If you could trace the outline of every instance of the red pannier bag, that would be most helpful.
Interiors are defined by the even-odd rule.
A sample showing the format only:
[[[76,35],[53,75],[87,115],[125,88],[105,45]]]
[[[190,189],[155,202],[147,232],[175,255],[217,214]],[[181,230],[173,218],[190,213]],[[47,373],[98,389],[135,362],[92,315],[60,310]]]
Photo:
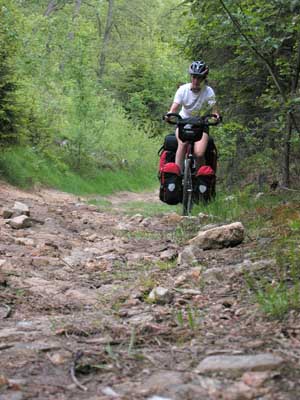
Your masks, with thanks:
[[[160,171],[160,189],[159,194],[160,200],[170,205],[174,205],[180,203],[182,200],[182,181],[181,177],[180,168],[175,162],[170,162],[163,165]]]
[[[164,167],[167,163],[174,163],[175,161],[175,153],[171,151],[165,150],[163,150],[160,155],[159,164],[159,177],[160,179],[160,175]]]
[[[207,165],[202,165],[198,170],[196,174],[194,188],[194,193],[197,200],[201,200],[205,202],[209,202],[215,196],[216,176],[214,171],[211,166]]]

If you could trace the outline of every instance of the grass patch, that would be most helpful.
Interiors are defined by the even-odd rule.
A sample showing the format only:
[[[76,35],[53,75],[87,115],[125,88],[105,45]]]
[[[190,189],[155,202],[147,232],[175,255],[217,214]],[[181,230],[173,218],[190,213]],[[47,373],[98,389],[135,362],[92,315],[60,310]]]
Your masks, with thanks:
[[[275,257],[276,263],[274,270],[266,272],[263,278],[260,276],[250,276],[246,277],[247,284],[254,294],[256,301],[260,305],[262,310],[270,317],[278,319],[282,319],[288,315],[289,310],[300,310],[300,250],[297,246],[294,241],[284,239],[277,242],[274,248],[273,253]]]
[[[176,267],[177,265],[177,259],[173,259],[175,260],[165,261],[158,261],[156,262],[156,266],[162,271],[167,271]]]
[[[179,210],[179,206],[171,206],[166,204],[162,202],[152,203],[140,201],[132,201],[134,202],[123,203],[122,206],[123,209],[125,214],[130,215],[140,214],[145,217],[150,217],[159,216],[166,213],[171,212],[180,212]]]
[[[135,166],[131,170],[129,167],[115,171],[109,170],[99,170],[96,176],[92,177],[84,177],[71,171],[69,167],[57,159],[47,157],[42,155],[30,148],[13,147],[2,151],[0,158],[0,171],[1,177],[14,185],[24,188],[29,188],[37,184],[39,184],[79,195],[96,194],[108,195],[117,191],[140,191],[150,187],[154,188],[157,183],[156,172],[154,166],[145,166],[142,162],[140,166]]]

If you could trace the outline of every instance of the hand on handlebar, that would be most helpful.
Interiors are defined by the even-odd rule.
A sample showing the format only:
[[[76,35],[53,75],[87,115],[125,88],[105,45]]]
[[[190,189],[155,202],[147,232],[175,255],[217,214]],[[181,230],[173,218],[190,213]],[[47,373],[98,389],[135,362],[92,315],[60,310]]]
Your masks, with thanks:
[[[168,123],[173,125],[177,125],[178,121],[182,119],[180,115],[176,113],[172,112],[168,112],[163,116],[163,120]]]
[[[212,113],[212,117],[215,118],[218,123],[222,121],[222,117],[219,113],[215,112],[216,113]]]

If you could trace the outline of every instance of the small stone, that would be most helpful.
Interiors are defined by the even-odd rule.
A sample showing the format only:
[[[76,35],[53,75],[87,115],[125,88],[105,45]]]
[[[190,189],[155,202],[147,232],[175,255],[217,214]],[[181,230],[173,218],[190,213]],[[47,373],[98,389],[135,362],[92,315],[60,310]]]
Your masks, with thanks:
[[[172,400],[172,399],[164,397],[158,396],[153,396],[147,399],[148,400]]]
[[[117,397],[119,397],[119,394],[116,392],[110,387],[104,387],[106,388],[102,388],[101,390],[104,395],[116,398]]]
[[[202,224],[205,223],[210,220],[214,218],[214,216],[209,214],[206,214],[202,212],[201,211],[198,215],[199,222]]]
[[[142,388],[143,393],[148,394],[155,392],[163,392],[170,388],[184,383],[184,377],[182,373],[173,371],[159,371],[144,380]]]
[[[180,275],[176,277],[174,284],[176,287],[179,286],[186,284],[184,283],[189,283],[193,282],[197,284],[199,283],[202,270],[202,268],[200,267],[194,267]]]
[[[264,193],[262,192],[260,192],[255,195],[255,200],[259,200],[263,195],[264,197]]]
[[[200,259],[203,254],[203,250],[196,246],[190,245],[185,247],[181,253],[179,253],[178,257],[177,264],[181,266],[185,266],[185,265],[189,266],[197,264],[199,259]]]
[[[173,295],[169,289],[162,287],[158,286],[151,291],[148,297],[149,300],[155,302],[155,303],[164,304],[168,303],[172,300],[173,296]]]
[[[25,215],[29,216],[30,214],[29,208],[26,204],[16,201],[13,207],[13,212],[15,216]]]
[[[0,375],[0,388],[9,384],[9,381],[6,376],[2,375]]]
[[[13,213],[13,211],[9,209],[5,208],[3,210],[2,208],[1,214],[4,219],[8,219],[12,217]]]
[[[144,217],[140,214],[136,214],[132,216],[129,220],[130,222],[134,222],[139,224],[140,223],[143,221]]]
[[[168,249],[164,251],[160,254],[160,259],[163,261],[170,261],[176,258],[177,256],[177,251],[173,249]]]
[[[152,220],[149,216],[148,218],[146,218],[139,224],[144,227],[149,227],[151,224]]]
[[[243,374],[242,379],[242,380],[246,385],[257,388],[263,386],[264,382],[269,378],[270,378],[270,372],[266,371],[261,371],[263,372],[247,372]]]
[[[162,216],[161,222],[162,224],[173,225],[179,224],[184,218],[185,217],[178,215],[180,214],[174,213],[170,213],[163,217]]]
[[[98,237],[98,235],[97,234],[93,234],[89,236],[88,235],[87,240],[91,242],[95,242],[95,241]]]
[[[19,216],[14,218],[9,221],[9,225],[14,229],[20,229],[27,228],[31,226],[31,221],[29,217],[25,215],[21,215]]]
[[[134,226],[132,226],[132,225],[121,222],[117,225],[117,229],[121,231],[132,231],[134,230]]]
[[[34,246],[34,240],[29,238],[17,238],[16,240],[16,244],[28,246]]]
[[[61,365],[65,363],[66,361],[66,357],[62,354],[58,352],[50,355],[49,353],[48,357],[52,364],[57,365]]]
[[[222,400],[253,400],[258,397],[259,393],[254,389],[242,382],[237,382],[222,391]]]
[[[236,198],[235,197],[234,195],[230,195],[224,198],[226,199],[223,200],[228,201],[232,201]]]

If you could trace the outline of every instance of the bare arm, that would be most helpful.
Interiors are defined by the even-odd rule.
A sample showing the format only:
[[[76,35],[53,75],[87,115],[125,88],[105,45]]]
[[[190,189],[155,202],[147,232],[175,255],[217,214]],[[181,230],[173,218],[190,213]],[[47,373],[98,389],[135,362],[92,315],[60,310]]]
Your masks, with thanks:
[[[170,109],[168,113],[177,113],[180,106],[181,105],[175,102],[172,103],[174,104],[172,104]]]
[[[220,114],[217,106],[215,104],[212,109],[212,114],[215,114],[217,117],[218,119],[220,116]]]

